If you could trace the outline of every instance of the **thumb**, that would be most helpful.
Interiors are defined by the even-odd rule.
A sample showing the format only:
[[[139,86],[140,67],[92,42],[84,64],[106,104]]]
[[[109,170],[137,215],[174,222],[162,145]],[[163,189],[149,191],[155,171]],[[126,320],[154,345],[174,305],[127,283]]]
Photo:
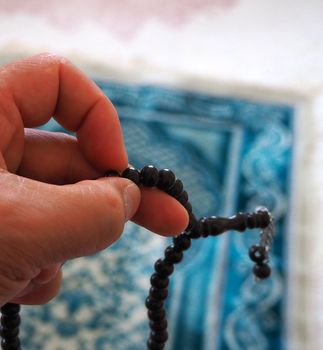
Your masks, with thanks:
[[[14,204],[14,220],[10,221],[11,225],[2,231],[2,244],[4,244],[4,234],[9,243],[9,247],[17,247],[17,251],[26,255],[27,261],[35,263],[38,269],[69,259],[91,254],[106,248],[118,239],[123,230],[125,222],[131,218],[137,210],[140,200],[140,190],[136,185],[127,179],[119,178],[103,178],[96,180],[86,180],[75,184],[60,186],[46,184],[7,173],[6,179],[10,179],[11,185],[6,184],[5,188],[15,190],[7,195]]]

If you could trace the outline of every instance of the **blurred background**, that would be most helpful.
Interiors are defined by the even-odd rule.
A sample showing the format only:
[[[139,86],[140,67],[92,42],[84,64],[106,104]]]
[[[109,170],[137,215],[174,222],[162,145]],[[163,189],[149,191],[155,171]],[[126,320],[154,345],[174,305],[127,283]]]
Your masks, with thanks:
[[[0,0],[0,64],[45,51],[53,52],[67,57],[94,79],[116,106],[121,120],[130,162],[139,168],[149,163],[173,169],[183,181],[197,215],[231,215],[238,211],[250,211],[259,205],[265,205],[274,213],[277,223],[277,234],[271,262],[273,269],[272,279],[256,284],[251,273],[252,265],[247,256],[248,247],[258,240],[259,232],[249,232],[244,235],[230,233],[221,237],[196,241],[176,270],[171,285],[168,305],[169,333],[168,350],[302,350],[323,348],[323,338],[320,333],[323,325],[321,224],[320,215],[323,211],[323,45],[322,2],[318,0],[301,1],[297,0],[180,0],[159,2],[151,0],[97,0],[45,1]],[[133,224],[129,224],[121,240],[106,251],[94,256],[69,262],[64,266],[65,280],[59,298],[45,306],[23,308],[22,339],[26,349],[144,350],[148,329],[144,303],[154,262],[170,242]],[[43,128],[54,131],[63,129],[52,121]]]

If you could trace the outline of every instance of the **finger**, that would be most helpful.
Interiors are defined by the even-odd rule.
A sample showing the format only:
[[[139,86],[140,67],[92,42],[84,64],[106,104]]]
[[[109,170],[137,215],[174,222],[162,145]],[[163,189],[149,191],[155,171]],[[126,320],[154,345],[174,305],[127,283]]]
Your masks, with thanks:
[[[0,185],[3,189],[1,201],[5,203],[6,217],[4,221],[6,228],[1,234],[1,245],[11,247],[20,257],[21,262],[25,259],[30,271],[39,271],[33,278],[38,274],[40,269],[69,259],[87,255],[97,252],[109,246],[118,239],[123,230],[125,222],[133,216],[139,206],[140,194],[139,188],[127,179],[117,178],[104,178],[97,180],[87,180],[71,185],[59,186],[46,184],[8,173],[1,172]],[[27,273],[19,273],[19,275],[25,277]]]
[[[24,153],[17,174],[40,181],[53,184],[69,184],[88,179],[97,179],[104,174],[94,168],[84,156],[80,148],[79,143],[75,137],[62,133],[56,133],[32,129],[25,129],[25,142]]]
[[[155,232],[164,236],[173,236],[182,232],[188,226],[188,215],[185,209],[176,199],[157,189],[141,188],[141,199],[139,207],[136,213],[132,219],[135,222],[151,231]]]
[[[48,54],[43,54],[7,65],[0,69],[0,78],[3,82],[2,87],[1,101],[6,107],[5,113],[12,123],[19,125],[18,115],[22,120],[25,127],[34,127],[44,124],[53,116],[65,128],[76,133],[80,142],[80,146],[85,156],[94,167],[100,170],[105,170],[108,165],[118,170],[124,169],[127,165],[127,156],[123,142],[120,124],[117,114],[112,104],[98,87],[79,70],[64,58]],[[2,145],[4,150],[9,145]]]
[[[61,184],[72,183],[86,179],[94,179],[99,177],[100,173],[93,168],[86,160],[83,156],[78,146],[77,140],[73,137],[62,133],[53,133],[36,130],[26,129],[26,139],[24,156],[18,173],[24,176],[32,178],[41,181],[56,184]],[[134,221],[152,231],[164,235],[171,235],[178,234],[186,228],[188,221],[188,216],[186,211],[176,200],[162,192],[154,189],[141,188],[141,200],[139,208],[134,218]]]
[[[55,264],[41,270],[39,274],[32,279],[33,284],[38,285],[46,284],[50,282],[60,270],[62,265],[63,264]]]
[[[62,280],[62,272],[60,269],[47,283],[43,283],[39,284],[35,281],[31,281],[24,291],[18,296],[12,299],[10,302],[26,305],[39,305],[47,303],[55,297],[56,297],[59,292],[61,286]]]

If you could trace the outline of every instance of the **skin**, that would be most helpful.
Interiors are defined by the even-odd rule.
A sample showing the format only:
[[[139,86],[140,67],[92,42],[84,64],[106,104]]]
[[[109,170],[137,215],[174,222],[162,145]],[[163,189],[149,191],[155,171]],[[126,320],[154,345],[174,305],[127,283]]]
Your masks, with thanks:
[[[155,189],[139,188],[126,179],[101,177],[107,169],[124,170],[128,164],[127,154],[123,141],[121,128],[117,113],[111,102],[92,81],[66,59],[52,54],[41,54],[5,66],[0,69],[0,180],[1,193],[0,200],[0,306],[9,301],[25,304],[39,304],[46,303],[57,295],[62,281],[61,263],[67,260],[92,254],[108,247],[119,238],[128,219],[158,234],[166,236],[179,234],[187,226],[188,218],[186,211],[175,199]],[[40,131],[32,128],[45,124],[52,116],[65,128],[75,133],[75,137],[64,134]]]

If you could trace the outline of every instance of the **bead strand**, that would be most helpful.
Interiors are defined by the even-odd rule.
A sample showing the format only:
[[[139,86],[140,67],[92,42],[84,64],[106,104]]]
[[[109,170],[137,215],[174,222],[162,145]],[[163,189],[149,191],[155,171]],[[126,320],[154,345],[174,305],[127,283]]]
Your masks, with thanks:
[[[20,318],[19,313],[20,309],[20,305],[11,303],[8,303],[0,308],[2,314],[1,319],[1,325],[0,334],[2,339],[1,342],[1,346],[3,350],[19,350],[21,349],[19,337],[19,332]]]
[[[174,265],[180,262],[183,258],[183,252],[189,248],[191,244],[191,239],[196,239],[201,237],[216,236],[230,230],[244,231],[248,228],[262,228],[261,245],[251,247],[249,251],[249,256],[256,264],[253,270],[254,274],[259,278],[267,278],[270,274],[270,268],[266,263],[268,260],[268,245],[272,243],[272,236],[266,230],[268,226],[272,223],[272,219],[267,210],[261,209],[254,213],[248,214],[239,213],[232,217],[226,218],[213,216],[209,217],[203,217],[198,220],[193,213],[191,204],[188,199],[188,195],[184,188],[182,181],[176,178],[175,174],[170,169],[163,169],[159,170],[151,165],[143,167],[140,171],[132,167],[125,169],[121,176],[129,179],[138,185],[149,187],[156,187],[161,190],[170,195],[183,205],[189,216],[189,222],[187,227],[183,233],[178,236],[173,238],[173,244],[167,247],[164,252],[164,257],[156,261],[154,267],[155,271],[151,277],[150,281],[151,285],[145,304],[148,310],[150,333],[147,343],[147,350],[163,350],[168,339],[166,313],[164,306],[164,302],[168,295],[168,289],[169,279],[174,270]]]
[[[148,309],[148,317],[150,320],[150,329],[151,329],[149,338],[147,342],[147,348],[150,350],[159,350],[163,349],[168,338],[167,327],[166,312],[164,308],[164,301],[168,295],[169,276],[174,272],[174,265],[180,262],[183,257],[183,251],[188,249],[191,244],[191,238],[185,233],[182,234],[173,238],[173,244],[167,247],[164,252],[164,258],[157,260],[154,266],[155,272],[151,278],[151,287],[149,291],[149,294],[146,300],[146,306]]]
[[[173,273],[175,264],[179,263],[183,257],[183,251],[189,248],[192,239],[185,233],[173,239],[173,244],[165,249],[164,257],[156,261],[154,267],[155,272],[151,277],[151,285],[148,296],[146,299],[145,304],[148,310],[148,314],[150,330],[150,334],[147,343],[148,350],[159,350],[163,349],[168,338],[167,327],[166,312],[164,306],[164,301],[168,295],[169,276]],[[161,190],[170,195],[180,202],[186,209],[190,217],[188,228],[193,227],[197,221],[192,213],[192,207],[188,200],[188,194],[183,188],[183,184],[181,180],[177,179],[172,171],[168,169],[163,169],[159,170],[151,164],[144,167],[139,171],[134,168],[128,168],[121,175],[133,181],[138,185],[140,184],[147,187],[156,187]]]

